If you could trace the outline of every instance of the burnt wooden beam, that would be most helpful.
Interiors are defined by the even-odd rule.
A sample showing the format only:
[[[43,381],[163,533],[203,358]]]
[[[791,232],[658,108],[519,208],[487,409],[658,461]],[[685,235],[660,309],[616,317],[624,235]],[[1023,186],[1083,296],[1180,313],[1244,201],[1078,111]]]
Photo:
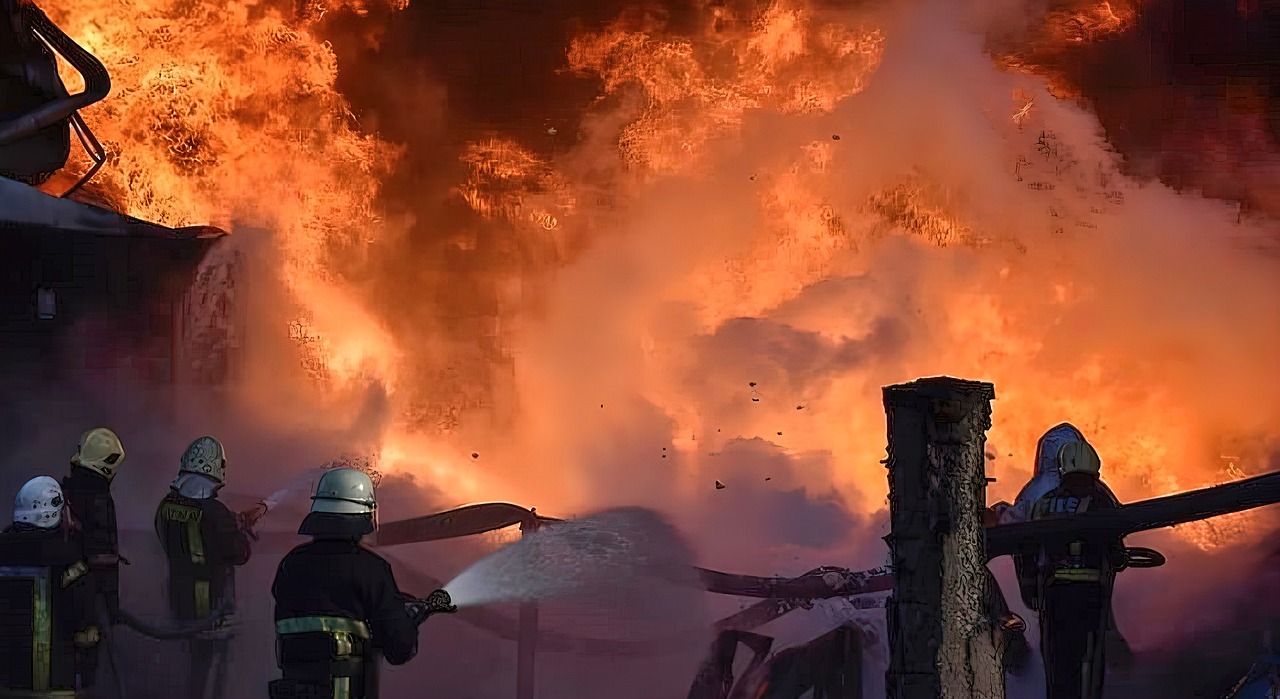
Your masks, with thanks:
[[[996,643],[984,604],[988,579],[983,531],[986,483],[984,467],[985,431],[991,427],[992,384],[939,377],[883,388],[888,427],[888,470],[892,532],[887,536],[896,583],[888,608],[890,659],[885,686],[889,699],[1003,698],[1006,692],[1001,649]]]
[[[745,597],[777,599],[801,599],[806,600],[853,596],[888,590],[893,588],[893,574],[883,568],[866,571],[851,571],[839,568],[823,567],[795,578],[762,577],[732,574],[700,568],[696,569],[700,580],[707,590],[714,593]]]
[[[1060,534],[1089,532],[1120,536],[1148,530],[1169,527],[1256,508],[1280,502],[1280,472],[1197,490],[1132,503],[1113,510],[1093,511],[1068,517],[995,526],[986,530],[986,553],[988,559],[1016,553],[1019,546],[1025,543],[1033,544],[1043,538]]]
[[[477,535],[536,520],[539,524],[554,523],[562,520],[540,516],[532,510],[514,504],[497,502],[471,505],[440,513],[379,524],[376,542],[377,546],[385,546],[433,541]]]

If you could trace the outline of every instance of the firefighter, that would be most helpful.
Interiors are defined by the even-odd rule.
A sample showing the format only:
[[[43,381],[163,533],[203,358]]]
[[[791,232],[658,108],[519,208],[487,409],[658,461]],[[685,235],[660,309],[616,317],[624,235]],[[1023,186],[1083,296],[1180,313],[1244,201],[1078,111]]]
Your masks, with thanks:
[[[44,638],[30,640],[31,655],[24,663],[10,656],[0,665],[0,694],[19,693],[23,696],[62,696],[88,686],[93,676],[95,655],[92,651],[100,640],[94,612],[94,591],[83,554],[81,538],[65,508],[62,490],[57,481],[49,476],[40,476],[29,481],[21,488],[15,501],[13,523],[0,534],[0,585],[14,585],[33,590],[23,595],[33,605],[25,611],[31,615],[31,629]],[[22,613],[19,609],[6,607],[6,617]],[[39,622],[48,619],[47,628]]]
[[[246,564],[251,555],[250,540],[251,532],[244,517],[239,517],[217,498],[218,491],[224,486],[226,461],[224,446],[212,436],[203,436],[192,442],[181,457],[178,476],[158,507],[155,517],[155,529],[168,561],[170,610],[174,619],[181,621],[209,619],[215,615],[226,620],[235,612],[235,567]],[[225,629],[187,640],[190,663],[188,696],[197,699],[207,696],[210,675],[216,661],[220,667],[213,679],[215,697],[223,692],[222,674],[229,650],[229,637]]]
[[[302,523],[298,533],[314,539],[295,548],[281,560],[273,585],[277,642],[277,660],[284,678],[269,683],[270,698],[321,696],[337,699],[375,699],[378,695],[378,655],[394,666],[406,663],[418,653],[418,626],[426,617],[426,609],[412,606],[417,601],[399,591],[389,563],[360,544],[361,538],[375,531],[376,502],[372,480],[364,472],[349,468],[335,468],[325,473],[318,483],[311,510]]]
[[[1033,476],[1019,493],[1012,506],[1001,503],[987,513],[990,517],[989,524],[1008,524],[1026,521],[1031,518],[1034,506],[1044,495],[1060,485],[1059,453],[1066,444],[1087,441],[1081,431],[1072,424],[1063,422],[1047,430],[1037,443]],[[1039,611],[1036,595],[1037,585],[1037,571],[1035,563],[1035,551],[1033,546],[1025,555],[1013,557],[1023,603],[1032,611]],[[1127,641],[1119,631],[1113,614],[1109,615],[1107,637],[1107,656],[1115,667],[1125,667],[1132,659],[1132,651]]]
[[[61,483],[66,504],[82,530],[83,549],[95,600],[94,615],[99,621],[99,632],[104,636],[103,641],[95,646],[88,664],[97,667],[99,654],[104,652],[114,672],[115,668],[111,643],[111,628],[120,623],[119,613],[119,565],[122,560],[119,554],[116,512],[110,486],[125,458],[125,453],[120,439],[112,430],[100,427],[85,432],[80,439],[76,453],[70,458],[71,470]],[[105,687],[89,675],[84,685]]]
[[[1105,645],[1111,610],[1110,602],[1117,568],[1122,567],[1126,553],[1121,538],[1070,534],[1041,540],[1034,560],[1036,575],[1032,601],[1040,612],[1041,650],[1046,677],[1047,699],[1098,699],[1101,695],[1105,671]],[[1058,456],[1061,483],[1037,501],[1032,512],[1032,520],[1063,517],[1120,507],[1119,501],[1100,479],[1100,460],[1094,448],[1085,441],[1063,443]]]
[[[77,451],[71,458],[71,473],[62,480],[61,486],[70,510],[83,529],[84,550],[96,590],[112,624],[116,624],[116,613],[119,608],[119,565],[118,532],[115,508],[110,486],[125,456],[122,444],[118,436],[109,429],[100,427],[85,432],[81,437]]]

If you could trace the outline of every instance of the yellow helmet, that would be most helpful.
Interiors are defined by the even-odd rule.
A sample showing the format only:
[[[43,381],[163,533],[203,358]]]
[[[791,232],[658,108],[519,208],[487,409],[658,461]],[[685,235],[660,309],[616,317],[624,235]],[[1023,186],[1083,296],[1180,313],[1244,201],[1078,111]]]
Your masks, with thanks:
[[[119,438],[112,430],[100,427],[89,430],[81,436],[77,453],[71,457],[71,465],[82,467],[103,475],[110,481],[114,476],[125,456],[122,444]]]
[[[1100,474],[1101,462],[1097,451],[1087,442],[1082,440],[1063,444],[1058,453],[1058,465],[1060,473],[1064,475],[1071,473],[1086,473],[1096,476]]]

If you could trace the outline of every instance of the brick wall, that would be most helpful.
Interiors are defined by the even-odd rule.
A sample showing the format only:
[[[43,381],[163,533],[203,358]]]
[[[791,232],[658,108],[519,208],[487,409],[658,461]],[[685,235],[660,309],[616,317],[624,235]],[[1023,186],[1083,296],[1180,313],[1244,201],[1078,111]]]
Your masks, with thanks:
[[[204,245],[193,241],[155,241],[71,234],[63,231],[9,230],[0,242],[0,379],[35,382],[53,379],[101,378],[162,383],[170,379],[170,360],[174,323],[174,300],[183,292]],[[54,319],[43,320],[36,318],[35,295],[38,287],[53,289],[58,304]]]

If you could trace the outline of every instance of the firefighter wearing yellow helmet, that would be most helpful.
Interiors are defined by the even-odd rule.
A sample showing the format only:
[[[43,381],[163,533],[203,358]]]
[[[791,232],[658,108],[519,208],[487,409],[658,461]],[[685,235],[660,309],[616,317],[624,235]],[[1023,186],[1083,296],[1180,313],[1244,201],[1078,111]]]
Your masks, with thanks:
[[[1047,699],[1097,699],[1101,696],[1105,671],[1105,655],[1115,575],[1125,556],[1123,539],[1080,532],[1042,539],[1034,563],[1036,573],[1034,602],[1040,613],[1041,649],[1046,677]],[[1083,439],[1062,444],[1057,455],[1060,484],[1039,499],[1032,509],[1032,520],[1064,517],[1120,507],[1120,502],[1100,478],[1101,460],[1093,446]]]
[[[170,609],[174,620],[187,621],[232,616],[235,604],[235,567],[246,564],[251,555],[249,530],[241,526],[236,515],[218,499],[218,492],[225,485],[226,453],[223,444],[213,436],[202,436],[191,443],[181,457],[178,475],[158,507],[155,518],[155,530],[168,560]],[[225,687],[223,673],[229,648],[229,636],[222,633],[189,640],[188,654],[191,663],[187,696],[196,699],[210,695],[209,683],[213,680],[212,696],[221,696]]]
[[[62,481],[62,490],[72,513],[83,528],[84,548],[97,590],[105,604],[113,622],[118,608],[118,567],[120,563],[116,512],[110,486],[125,458],[125,452],[119,437],[111,429],[100,427],[86,431],[81,437],[76,452],[70,457],[71,471]]]

